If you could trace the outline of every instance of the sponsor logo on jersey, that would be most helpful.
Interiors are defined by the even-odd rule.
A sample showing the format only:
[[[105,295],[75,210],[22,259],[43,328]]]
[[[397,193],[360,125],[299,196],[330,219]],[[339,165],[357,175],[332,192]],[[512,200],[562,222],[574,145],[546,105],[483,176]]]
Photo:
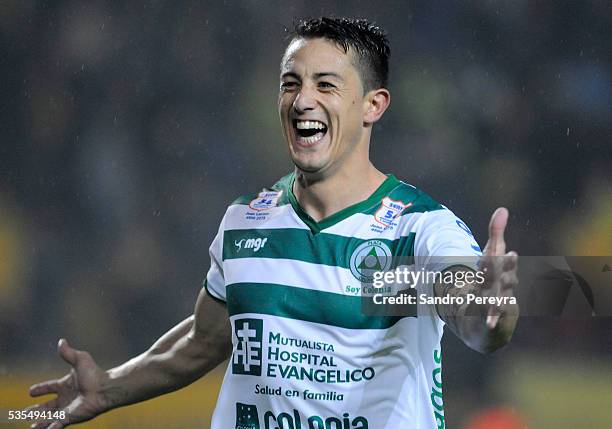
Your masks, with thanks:
[[[349,429],[368,429],[368,421],[364,416],[351,417],[349,413],[343,413],[341,417],[331,416],[327,418],[315,415],[306,418],[301,415],[298,410],[293,409],[291,413],[287,412],[283,412],[277,415],[271,411],[267,411],[264,415],[264,429],[274,429],[278,428],[289,429],[296,429],[304,427],[310,429],[326,428]],[[302,419],[304,419],[307,426],[302,426]]]
[[[249,206],[252,210],[259,211],[267,210],[272,208],[276,206],[279,199],[283,191],[265,191],[259,193],[257,198],[253,199],[249,204]]]
[[[350,259],[350,269],[352,274],[362,283],[372,283],[374,272],[379,271],[386,271],[390,268],[392,255],[390,249],[387,244],[379,240],[368,240],[357,247],[352,253]]]
[[[263,320],[250,318],[237,319],[234,324],[234,333],[237,344],[232,357],[232,373],[235,374],[261,376],[262,360],[262,346]]]
[[[413,204],[411,203],[406,204],[401,201],[397,201],[392,199],[388,197],[383,197],[380,207],[374,215],[375,221],[384,226],[384,227],[388,227],[393,226],[395,219],[401,215],[404,210]]]
[[[441,349],[436,349],[433,353],[434,362],[435,364],[432,373],[432,381],[433,383],[430,396],[431,403],[434,409],[434,417],[436,421],[437,428],[441,429],[445,429],[444,404],[443,406],[442,386],[441,363]]]
[[[236,405],[236,420],[235,429],[260,429],[259,419],[258,412],[256,405],[243,404],[238,402]]]
[[[240,240],[235,240],[234,244],[237,248],[237,252],[239,252],[243,249],[251,249],[255,252],[259,251],[260,249],[264,247],[267,241],[267,238],[244,238]]]

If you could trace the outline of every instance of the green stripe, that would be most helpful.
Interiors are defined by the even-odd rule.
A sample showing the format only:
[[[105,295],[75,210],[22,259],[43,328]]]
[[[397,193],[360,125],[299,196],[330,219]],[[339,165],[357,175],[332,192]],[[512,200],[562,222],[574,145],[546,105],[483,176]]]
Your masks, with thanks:
[[[264,314],[351,329],[386,329],[392,326],[404,317],[416,317],[416,314],[401,316],[367,316],[362,313],[362,298],[355,296],[348,296],[327,292],[319,291],[276,284],[258,283],[235,283],[227,286],[227,299],[228,311],[230,316],[248,313]]]
[[[382,239],[369,239],[369,240],[324,233],[313,235],[307,230],[294,228],[285,228],[283,229],[252,229],[228,230],[224,232],[223,253],[223,260],[242,258],[258,258],[291,259],[300,261],[344,268],[350,268],[350,259],[353,252],[358,246],[367,241],[379,241],[385,243],[389,248],[393,257],[405,256],[409,259],[401,263],[413,263],[414,241],[416,234],[412,233],[394,240]],[[265,238],[267,239],[264,245],[255,252],[255,248],[245,248],[246,240],[251,239],[260,239],[260,243]],[[242,240],[242,248],[235,245]]]

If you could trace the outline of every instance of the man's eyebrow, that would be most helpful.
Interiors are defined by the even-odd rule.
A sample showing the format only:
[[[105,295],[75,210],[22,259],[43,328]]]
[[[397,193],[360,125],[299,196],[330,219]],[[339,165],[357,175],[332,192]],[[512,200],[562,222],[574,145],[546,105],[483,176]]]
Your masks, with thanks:
[[[334,72],[321,72],[313,74],[315,79],[319,79],[325,77],[332,77],[338,80],[343,82],[344,80],[340,75]],[[281,78],[294,78],[298,80],[302,79],[301,78],[297,73],[293,72],[286,72],[281,75]]]
[[[300,80],[300,78],[297,73],[293,72],[286,72],[281,75],[281,78],[294,78],[298,80]]]
[[[341,81],[344,81],[344,79],[338,74],[334,72],[321,72],[319,73],[315,73],[314,75],[315,79],[318,79],[324,77],[332,77],[337,79]]]

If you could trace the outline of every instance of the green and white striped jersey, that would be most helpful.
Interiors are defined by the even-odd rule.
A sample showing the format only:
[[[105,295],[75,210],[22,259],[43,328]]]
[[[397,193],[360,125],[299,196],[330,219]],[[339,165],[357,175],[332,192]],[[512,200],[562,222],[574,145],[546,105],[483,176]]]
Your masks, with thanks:
[[[409,316],[366,316],[361,309],[361,289],[364,285],[363,256],[373,255],[385,260],[398,256],[413,258],[415,266],[425,266],[431,256],[475,255],[481,253],[469,230],[453,213],[422,192],[390,175],[368,199],[318,222],[309,217],[299,205],[291,189],[296,175],[290,174],[271,187],[256,195],[240,198],[228,208],[210,249],[211,265],[204,284],[211,296],[226,303],[232,327],[233,353],[227,369],[212,421],[212,429],[355,429],[444,428],[440,346],[443,324],[432,305],[418,305],[416,314]],[[432,295],[432,284],[418,284],[417,290]]]

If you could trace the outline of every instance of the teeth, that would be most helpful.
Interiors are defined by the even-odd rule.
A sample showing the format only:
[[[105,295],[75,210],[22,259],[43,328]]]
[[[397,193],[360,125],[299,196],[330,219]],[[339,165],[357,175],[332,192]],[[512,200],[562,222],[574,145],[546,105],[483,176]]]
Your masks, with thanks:
[[[322,139],[323,135],[323,133],[317,133],[316,135],[308,137],[301,137],[300,140],[307,144],[312,144]]]
[[[324,129],[325,125],[322,123],[318,121],[297,121],[297,129]]]

